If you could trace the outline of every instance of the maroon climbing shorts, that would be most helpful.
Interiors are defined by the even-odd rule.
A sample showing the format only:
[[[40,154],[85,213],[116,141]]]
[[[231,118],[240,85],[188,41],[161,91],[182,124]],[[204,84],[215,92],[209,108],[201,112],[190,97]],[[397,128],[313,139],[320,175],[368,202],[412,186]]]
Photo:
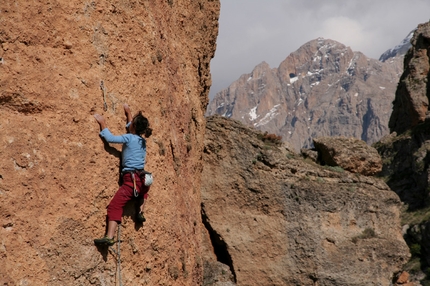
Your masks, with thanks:
[[[127,202],[135,198],[133,191],[133,182],[131,173],[125,173],[123,176],[123,183],[118,190],[108,205],[107,210],[108,221],[116,221],[121,222],[123,212],[123,208]],[[139,197],[142,197],[147,200],[149,188],[150,187],[142,186],[142,181],[140,177],[135,173],[136,188],[139,192]]]

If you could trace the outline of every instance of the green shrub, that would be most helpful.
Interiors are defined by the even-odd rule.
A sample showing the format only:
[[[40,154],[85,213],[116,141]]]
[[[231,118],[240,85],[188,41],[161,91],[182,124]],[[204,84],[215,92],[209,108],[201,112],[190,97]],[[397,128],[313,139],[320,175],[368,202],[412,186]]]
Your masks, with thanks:
[[[417,243],[415,244],[410,245],[410,251],[412,256],[417,256],[417,257],[421,255],[421,245]]]
[[[344,170],[342,167],[338,166],[331,166],[325,165],[324,167],[329,170],[341,173],[345,171]]]
[[[361,238],[364,239],[376,237],[375,231],[371,228],[366,228],[365,230],[364,228],[363,234],[362,232]]]

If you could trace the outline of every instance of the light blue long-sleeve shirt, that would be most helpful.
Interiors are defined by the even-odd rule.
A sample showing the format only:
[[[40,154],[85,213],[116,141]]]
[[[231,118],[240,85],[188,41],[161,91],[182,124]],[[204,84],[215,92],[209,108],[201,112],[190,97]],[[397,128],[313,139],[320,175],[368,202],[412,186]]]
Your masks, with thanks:
[[[109,143],[123,144],[122,151],[122,171],[140,170],[144,169],[146,156],[146,140],[139,135],[131,134],[130,133],[117,136],[113,135],[107,127],[100,132],[100,136],[101,136]]]

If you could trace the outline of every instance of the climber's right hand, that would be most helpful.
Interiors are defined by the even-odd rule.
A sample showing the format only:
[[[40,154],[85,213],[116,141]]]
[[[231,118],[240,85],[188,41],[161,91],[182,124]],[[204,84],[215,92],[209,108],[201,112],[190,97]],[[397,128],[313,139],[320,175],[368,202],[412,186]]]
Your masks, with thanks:
[[[94,114],[94,117],[99,124],[102,131],[105,127],[106,129],[106,122],[105,118],[101,115],[97,114]]]

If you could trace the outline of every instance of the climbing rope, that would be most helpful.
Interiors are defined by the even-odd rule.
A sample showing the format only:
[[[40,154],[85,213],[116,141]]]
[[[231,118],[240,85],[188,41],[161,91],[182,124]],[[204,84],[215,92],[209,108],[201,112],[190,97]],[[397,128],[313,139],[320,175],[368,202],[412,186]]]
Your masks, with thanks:
[[[118,258],[117,260],[118,264],[118,272],[119,282],[119,286],[122,286],[121,275],[121,264],[120,247],[120,242],[121,224],[119,224],[118,227],[118,246],[117,244]]]
[[[118,225],[117,240],[117,251],[114,250],[112,246],[110,246],[110,250],[114,253],[116,254],[117,265],[117,269],[119,286],[122,286],[121,273],[121,264],[120,247],[120,243],[121,241],[120,236],[121,224]]]

